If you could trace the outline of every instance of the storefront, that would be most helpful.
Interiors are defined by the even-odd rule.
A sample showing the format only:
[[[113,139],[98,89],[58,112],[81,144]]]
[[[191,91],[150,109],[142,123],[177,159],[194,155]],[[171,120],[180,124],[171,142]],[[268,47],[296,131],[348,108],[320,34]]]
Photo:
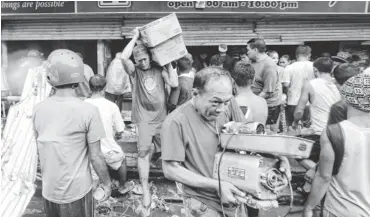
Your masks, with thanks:
[[[308,44],[313,47],[314,57],[324,52],[335,53],[351,44],[360,49],[368,48],[368,42],[370,38],[370,16],[369,1],[317,1],[313,2],[307,1],[207,1],[172,1],[160,2],[114,1],[84,2],[80,1],[32,2],[23,2],[2,2],[2,41],[8,55],[17,50],[33,47],[40,49],[46,56],[53,50],[59,48],[68,48],[82,53],[85,57],[85,62],[92,67],[96,73],[103,74],[112,57],[116,52],[121,51],[130,39],[132,30],[137,26],[141,26],[155,19],[173,12],[177,14],[181,24],[185,41],[190,51],[197,47],[201,46],[211,52],[216,52],[216,44],[225,43],[236,48],[244,45],[248,39],[255,37],[264,37],[270,49],[275,49],[288,54],[293,54],[296,46],[302,44]]]

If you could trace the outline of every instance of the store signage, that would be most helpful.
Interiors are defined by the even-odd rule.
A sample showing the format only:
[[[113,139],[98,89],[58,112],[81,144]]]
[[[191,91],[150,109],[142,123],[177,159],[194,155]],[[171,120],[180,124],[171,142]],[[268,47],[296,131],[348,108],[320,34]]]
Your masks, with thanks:
[[[103,8],[113,8],[111,7],[117,8],[121,8],[130,7],[131,5],[131,1],[99,1],[98,3],[98,7]]]
[[[74,13],[75,11],[75,2],[73,1],[2,1],[1,4],[1,14],[34,14],[55,13]]]
[[[370,13],[369,2],[365,1],[3,1],[1,3],[2,7],[1,11],[3,15],[13,14],[64,13],[89,13],[93,14],[106,13],[170,13],[172,12],[181,13],[261,13],[306,14],[359,14]]]
[[[246,13],[290,13],[294,14],[298,13],[325,14],[359,14],[367,13],[367,1],[133,1],[124,8],[119,4],[122,2],[123,5],[126,1],[113,1],[109,3],[110,7],[100,7],[101,3],[95,2],[87,2],[79,1],[77,11],[83,13],[105,13],[109,12],[118,13],[168,13],[172,12],[181,13],[212,13],[223,12]]]

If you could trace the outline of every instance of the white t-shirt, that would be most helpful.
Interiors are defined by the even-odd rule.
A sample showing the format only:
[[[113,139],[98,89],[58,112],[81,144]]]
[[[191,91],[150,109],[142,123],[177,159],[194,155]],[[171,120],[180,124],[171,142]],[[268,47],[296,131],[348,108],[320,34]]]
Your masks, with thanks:
[[[84,65],[84,75],[87,81],[89,82],[90,79],[93,75],[94,77],[94,73],[92,69],[89,65],[85,64]]]
[[[104,98],[89,98],[84,101],[96,106],[99,111],[101,119],[103,123],[106,134],[106,137],[101,140],[101,149],[104,155],[110,151],[114,151],[121,152],[122,150],[116,142],[114,138],[116,132],[124,132],[124,123],[121,114],[120,114],[118,106],[110,101]]]
[[[314,79],[315,77],[313,66],[313,62],[309,61],[299,61],[287,66],[286,67],[284,71],[282,83],[289,83],[289,86],[287,96],[287,104],[290,105],[298,105],[298,104],[303,86],[306,81]]]

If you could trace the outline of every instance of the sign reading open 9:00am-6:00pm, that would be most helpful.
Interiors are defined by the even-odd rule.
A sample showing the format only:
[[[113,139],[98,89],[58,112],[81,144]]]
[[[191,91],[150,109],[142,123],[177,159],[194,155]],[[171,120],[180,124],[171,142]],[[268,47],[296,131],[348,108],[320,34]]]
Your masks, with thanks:
[[[285,13],[302,14],[306,13],[317,14],[359,14],[370,13],[369,2],[363,1],[75,1],[3,1],[1,3],[2,7],[1,11],[3,15],[56,13],[146,13],[169,13],[173,12],[180,13],[218,13],[222,12],[247,13]]]

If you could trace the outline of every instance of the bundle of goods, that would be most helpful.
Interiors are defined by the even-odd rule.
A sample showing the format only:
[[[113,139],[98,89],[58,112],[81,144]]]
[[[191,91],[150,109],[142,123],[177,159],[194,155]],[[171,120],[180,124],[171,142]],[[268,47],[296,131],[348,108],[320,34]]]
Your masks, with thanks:
[[[148,47],[152,55],[153,61],[157,62],[161,66],[163,66],[186,55],[188,53],[181,34],[182,30],[176,15],[177,14],[173,13],[169,15],[160,19],[154,21],[138,29],[140,30],[141,40],[146,47]]]
[[[289,186],[291,193],[291,204],[293,201],[293,193],[291,185],[286,175],[280,169],[279,161],[284,159],[281,157],[304,158],[308,158],[313,145],[313,141],[295,137],[282,135],[266,135],[265,130],[263,125],[259,123],[249,123],[241,126],[237,134],[223,133],[220,135],[221,145],[223,151],[216,154],[214,164],[213,177],[216,179],[230,182],[240,189],[246,192],[248,196],[244,198],[248,206],[260,209],[267,209],[279,206],[277,200],[283,189]]]

